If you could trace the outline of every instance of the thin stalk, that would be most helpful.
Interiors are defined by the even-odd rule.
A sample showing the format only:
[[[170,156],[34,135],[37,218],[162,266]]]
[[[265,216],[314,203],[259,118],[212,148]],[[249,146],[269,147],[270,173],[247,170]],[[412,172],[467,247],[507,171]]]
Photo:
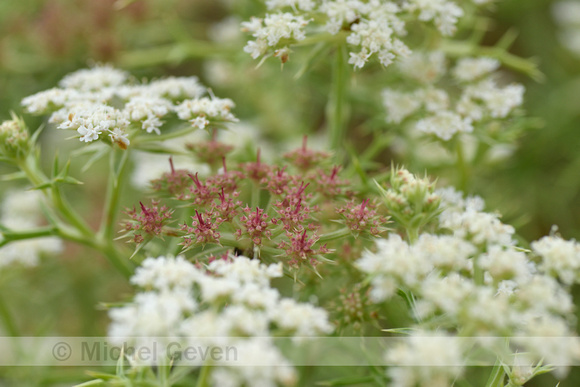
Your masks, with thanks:
[[[157,142],[161,142],[167,140],[176,138],[181,137],[194,131],[198,130],[197,128],[189,125],[181,129],[176,130],[166,133],[154,136],[141,136],[133,140],[132,141],[131,146],[137,149],[140,144],[144,143]]]
[[[196,386],[197,387],[208,387],[209,385],[209,377],[211,369],[211,366],[207,365],[203,365],[201,369],[200,375],[197,381]]]
[[[277,238],[279,236],[285,232],[286,231],[283,227],[279,227],[276,231],[272,232],[271,239],[273,241],[275,241]]]
[[[278,249],[273,247],[267,246],[261,246],[260,248],[262,252],[264,252],[272,255],[273,256],[278,256],[283,254],[283,250]]]
[[[179,237],[171,238],[169,249],[175,257],[180,254],[183,249],[183,245],[178,244],[184,240]],[[184,223],[191,222],[192,217],[195,213],[195,207],[186,207],[183,212],[180,218],[179,225],[183,225]]]
[[[326,242],[343,238],[351,235],[351,231],[349,228],[345,227],[345,228],[334,231],[320,236],[317,242]]]
[[[78,243],[94,249],[100,251],[101,251],[94,237],[88,237],[78,233],[76,229],[69,226],[57,225],[55,235],[63,239]]]
[[[503,367],[499,359],[497,359],[495,364],[490,375],[485,387],[503,387],[505,378],[505,372]]]
[[[375,139],[367,148],[360,157],[360,161],[370,161],[378,154],[392,143],[394,138],[393,136],[387,136],[381,135],[381,137]]]
[[[216,246],[209,248],[200,252],[188,259],[193,262],[197,261],[197,260],[208,256],[215,253],[222,252],[229,250],[229,247],[219,246]]]
[[[122,257],[111,241],[103,238],[96,238],[95,233],[82,218],[70,205],[64,198],[57,185],[52,185],[52,189],[42,189],[44,195],[51,200],[56,212],[65,220],[70,224],[65,224],[55,219],[54,226],[55,235],[67,240],[76,242],[92,248],[101,252],[116,268],[122,275],[129,279],[133,272],[133,265],[126,258]],[[20,169],[24,172],[31,183],[36,186],[42,185],[50,181],[39,168],[32,154],[19,164]],[[113,203],[119,199],[113,198]]]
[[[64,200],[59,188],[54,184],[50,190],[42,190],[45,195],[49,198],[62,217],[74,226],[78,231],[86,236],[92,236],[93,232],[87,224],[70,206],[67,201]],[[24,172],[31,183],[36,186],[42,185],[50,181],[38,167],[34,158],[31,153],[31,156],[27,157],[24,161],[19,163],[20,169]]]
[[[0,241],[0,246],[4,246],[3,245],[13,241],[29,239],[37,238],[55,235],[57,231],[56,227],[52,226],[47,226],[30,230],[16,231],[9,230],[1,232],[4,239]]]
[[[407,236],[409,240],[409,243],[413,243],[417,240],[419,236],[419,232],[418,228],[414,227],[407,226],[406,229]]]
[[[168,381],[171,368],[169,365],[164,364],[159,366],[158,367],[158,374],[159,386],[162,387],[169,387],[170,385]]]
[[[117,250],[112,241],[109,240],[102,244],[96,245],[97,249],[101,251],[109,261],[122,275],[128,279],[132,276],[135,265],[132,261],[129,261],[129,256],[124,256]]]
[[[60,190],[57,186],[53,186],[52,190],[52,199],[58,211],[62,214],[65,219],[78,229],[78,231],[86,236],[92,237],[94,234],[94,232],[79,214],[72,208],[68,202],[64,197]]]
[[[338,45],[336,50],[332,76],[332,82],[331,91],[327,108],[328,130],[329,130],[330,144],[331,149],[338,152],[343,145],[346,133],[346,97],[348,85],[348,72],[346,56],[347,54],[346,46],[344,43]]]
[[[116,151],[112,150],[110,154],[109,173],[107,191],[103,213],[99,230],[99,237],[109,241],[114,238],[115,221],[118,211],[120,194],[123,181],[123,176],[126,169],[129,152],[124,150],[117,166],[116,163]]]
[[[223,245],[231,247],[236,247],[240,246],[238,241],[234,235],[230,233],[222,233],[220,239],[220,243]]]

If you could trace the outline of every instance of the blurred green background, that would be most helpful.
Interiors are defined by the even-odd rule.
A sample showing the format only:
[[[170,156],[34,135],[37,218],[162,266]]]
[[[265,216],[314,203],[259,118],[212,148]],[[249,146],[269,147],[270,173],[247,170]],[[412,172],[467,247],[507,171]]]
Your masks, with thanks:
[[[324,125],[324,113],[328,91],[328,58],[316,58],[308,75],[295,79],[305,55],[294,55],[281,71],[279,62],[269,60],[257,71],[255,61],[242,51],[244,36],[215,36],[212,26],[234,12],[241,19],[229,21],[233,25],[263,11],[263,3],[252,0],[145,0],[141,1],[89,0],[22,0],[0,2],[0,120],[8,119],[12,110],[21,115],[20,100],[24,97],[55,86],[64,75],[92,63],[107,62],[129,71],[137,78],[171,75],[196,75],[219,96],[234,99],[237,116],[254,124],[265,138],[283,142],[285,133],[296,135],[317,133]],[[580,60],[558,42],[559,27],[552,18],[553,0],[504,0],[497,3],[496,12],[488,14],[494,20],[484,42],[492,46],[507,30],[514,29],[519,35],[510,52],[525,58],[534,57],[545,77],[541,83],[515,73],[516,80],[526,86],[525,108],[529,116],[538,118],[543,126],[526,132],[512,157],[474,177],[470,191],[485,198],[489,208],[504,213],[503,222],[514,224],[522,238],[533,240],[549,233],[552,225],[558,225],[563,237],[580,239]],[[106,315],[98,306],[101,301],[119,301],[130,294],[130,288],[121,277],[110,277],[107,263],[102,257],[69,244],[64,255],[37,268],[0,271],[0,296],[16,315],[19,335],[105,335]],[[36,370],[11,369],[0,372],[0,386],[21,385],[22,375],[33,378],[29,385],[52,385],[56,381],[78,380],[80,370]],[[87,214],[98,210],[102,200],[98,188],[106,178],[94,167],[89,186],[70,189],[69,194],[87,208]],[[364,107],[358,111],[354,107],[348,135],[355,149],[362,151],[371,141],[368,134],[360,129],[357,117],[365,113]],[[45,134],[45,147],[49,155],[55,146],[72,146],[60,137],[50,138]],[[580,386],[580,372],[574,372],[561,386]],[[127,189],[123,204],[128,206],[138,200],[137,192]],[[534,380],[534,386],[552,386],[557,383],[548,376]],[[42,118],[26,116],[29,126],[34,129],[43,123]],[[356,76],[359,84],[370,80],[359,72]],[[391,162],[387,153],[381,160],[388,166]],[[2,182],[1,192],[10,185]],[[9,170],[0,165],[0,172]],[[47,312],[38,317],[38,310]]]

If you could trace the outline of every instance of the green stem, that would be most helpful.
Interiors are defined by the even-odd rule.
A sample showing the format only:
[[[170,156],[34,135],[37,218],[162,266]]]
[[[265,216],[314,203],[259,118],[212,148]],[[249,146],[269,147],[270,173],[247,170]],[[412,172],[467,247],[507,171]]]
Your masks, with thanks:
[[[0,247],[10,242],[20,240],[51,236],[55,235],[57,232],[57,228],[53,226],[48,226],[29,230],[25,230],[19,231],[9,230],[1,231],[0,235],[4,238],[0,240]]]
[[[66,220],[76,227],[81,233],[89,237],[93,237],[94,232],[82,218],[70,205],[63,195],[59,188],[57,186],[53,186],[52,190],[52,199],[56,207]]]
[[[202,250],[202,251],[194,255],[190,258],[188,259],[192,262],[194,262],[202,258],[207,257],[212,254],[220,252],[220,253],[229,250],[229,247],[219,246],[215,246],[210,248]]]
[[[329,130],[330,144],[331,149],[335,151],[340,151],[343,145],[346,133],[346,108],[346,98],[348,83],[348,70],[346,56],[347,53],[345,44],[339,44],[336,50],[332,76],[332,87],[327,108],[328,130]]]
[[[360,157],[360,161],[370,161],[382,151],[392,143],[395,138],[394,136],[386,136],[382,133],[381,136],[377,136],[373,141],[362,154]]]
[[[129,255],[126,256],[120,253],[113,243],[112,241],[108,240],[98,244],[95,247],[102,252],[109,261],[122,275],[128,279],[132,276],[135,266],[136,266],[134,262],[129,260]]]
[[[199,129],[190,125],[183,125],[186,126],[182,129],[174,130],[168,133],[153,136],[151,135],[144,136],[140,136],[132,140],[131,145],[134,149],[139,149],[139,145],[152,142],[159,142],[184,136]]]
[[[350,229],[346,227],[341,229],[340,229],[320,236],[317,242],[326,242],[330,241],[344,238],[351,235],[352,234]]]
[[[413,243],[418,240],[419,234],[419,229],[415,227],[411,227],[409,226],[407,227],[406,228],[407,236],[409,240],[409,243]]]
[[[117,150],[111,150],[110,159],[108,183],[106,199],[98,235],[106,240],[110,240],[114,238],[115,222],[116,216],[118,212],[120,194],[123,181],[123,176],[126,169],[129,152],[124,150],[118,165],[115,164]]]
[[[171,369],[171,367],[165,364],[158,366],[158,376],[159,384],[157,384],[161,387],[168,387],[170,386],[169,382],[168,382]]]
[[[274,241],[278,238],[277,237],[284,233],[286,231],[281,225],[277,230],[273,231],[271,236],[271,240]]]
[[[260,249],[261,251],[269,254],[273,256],[277,256],[282,254],[284,252],[274,247],[266,246],[261,246]]]
[[[63,239],[78,243],[97,250],[100,251],[99,247],[94,237],[87,237],[79,233],[76,229],[69,226],[63,225],[56,225],[56,233],[55,235]]]
[[[200,375],[197,381],[196,386],[197,387],[208,387],[209,385],[209,377],[211,369],[211,366],[207,365],[203,365],[201,369]]]
[[[97,238],[94,232],[81,217],[69,204],[64,198],[57,185],[54,183],[50,189],[47,188],[42,190],[45,196],[50,199],[58,214],[71,225],[65,224],[56,219],[53,219],[53,229],[56,236],[85,245],[101,252],[116,268],[121,274],[128,278],[132,275],[134,265],[115,248],[111,239],[107,240],[102,234]],[[26,159],[19,163],[19,167],[26,175],[29,180],[34,186],[38,186],[46,184],[49,180],[40,169],[36,162],[35,156],[32,152]],[[111,213],[115,213],[116,203],[119,197],[112,197],[109,205]],[[127,155],[124,154],[119,171],[122,172],[122,166],[126,161]]]
[[[239,242],[234,235],[235,234],[227,233],[222,233],[220,239],[220,243],[225,246],[234,247],[239,247]]]
[[[184,246],[179,244],[184,240],[180,237],[176,237],[171,239],[169,249],[167,250],[171,251],[173,256],[178,256],[182,251]],[[195,213],[195,207],[186,207],[183,212],[180,218],[179,225],[183,225],[185,223],[191,222],[191,218]],[[175,234],[179,235],[179,229],[177,229]]]
[[[93,232],[87,224],[70,206],[64,199],[62,194],[56,184],[53,184],[51,189],[42,189],[43,193],[49,198],[62,217],[77,228],[79,232],[89,237],[93,237]],[[20,169],[24,172],[31,183],[35,186],[39,186],[47,183],[49,180],[40,169],[37,164],[32,152],[24,161],[19,163]]]
[[[501,363],[498,358],[495,364],[490,375],[485,387],[503,387],[504,385],[505,376],[505,372],[503,367]]]

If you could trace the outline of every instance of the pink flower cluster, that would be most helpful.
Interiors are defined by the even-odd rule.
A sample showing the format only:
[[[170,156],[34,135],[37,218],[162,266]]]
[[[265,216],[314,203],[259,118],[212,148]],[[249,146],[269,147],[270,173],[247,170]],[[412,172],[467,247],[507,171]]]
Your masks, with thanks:
[[[288,265],[299,268],[302,264],[313,266],[325,255],[329,254],[334,250],[317,241],[327,233],[336,232],[342,221],[346,236],[367,233],[374,236],[385,230],[386,219],[368,199],[357,199],[348,181],[340,177],[340,167],[327,165],[328,154],[308,149],[305,139],[301,148],[284,155],[291,163],[287,165],[272,165],[261,161],[259,150],[254,161],[238,162],[228,168],[225,157],[221,160],[222,168],[219,172],[204,178],[197,173],[184,170],[175,170],[171,161],[171,170],[153,182],[152,186],[159,197],[169,197],[180,210],[175,212],[181,215],[180,228],[170,228],[165,225],[173,213],[165,207],[159,208],[156,201],[151,209],[143,208],[142,213],[128,212],[134,220],[126,230],[135,232],[134,242],[143,242],[140,232],[160,237],[164,235],[180,237],[185,250],[195,249],[200,254],[207,244],[217,245],[212,249],[233,248],[250,255],[257,250],[267,251],[275,259],[286,257]],[[211,149],[227,149],[213,139]]]
[[[134,242],[138,244],[144,242],[143,233],[150,237],[162,235],[164,226],[167,224],[167,220],[171,218],[173,211],[169,209],[164,205],[160,207],[158,201],[153,200],[150,207],[145,206],[141,201],[140,204],[140,213],[134,208],[125,212],[132,219],[125,224],[125,230],[132,233]]]

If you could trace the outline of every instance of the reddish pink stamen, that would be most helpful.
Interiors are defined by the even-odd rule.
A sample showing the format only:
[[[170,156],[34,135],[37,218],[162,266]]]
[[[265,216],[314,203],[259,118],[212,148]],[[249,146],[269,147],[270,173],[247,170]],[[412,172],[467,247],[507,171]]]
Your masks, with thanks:
[[[188,176],[192,179],[194,183],[197,187],[199,189],[203,188],[202,187],[202,185],[198,177],[198,173],[196,172],[195,176],[191,174],[188,174]]]

